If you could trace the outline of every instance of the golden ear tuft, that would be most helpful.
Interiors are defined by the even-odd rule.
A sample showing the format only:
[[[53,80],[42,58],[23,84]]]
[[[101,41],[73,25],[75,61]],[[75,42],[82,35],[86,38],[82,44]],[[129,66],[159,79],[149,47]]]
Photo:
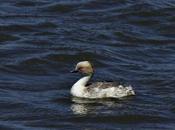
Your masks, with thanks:
[[[88,61],[82,61],[78,63],[77,62],[76,69],[77,70],[78,70],[83,73],[88,73],[86,74],[90,73],[93,73],[94,71],[93,72],[93,67],[91,63]],[[80,70],[80,68],[81,68],[81,69]]]

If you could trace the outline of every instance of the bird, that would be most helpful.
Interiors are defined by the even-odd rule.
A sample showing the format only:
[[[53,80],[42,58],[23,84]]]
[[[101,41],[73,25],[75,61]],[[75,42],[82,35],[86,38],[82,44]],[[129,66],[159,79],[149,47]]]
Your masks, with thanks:
[[[89,84],[90,79],[93,77],[94,72],[94,68],[90,62],[88,61],[81,61],[76,64],[75,69],[74,69],[70,72],[75,73],[79,72],[84,76],[81,78],[76,82],[73,85],[70,91],[71,95],[75,97],[82,98],[94,99],[111,98],[121,98],[123,97],[135,95],[135,93],[131,85],[126,86],[118,84],[119,83],[113,82],[96,82]]]

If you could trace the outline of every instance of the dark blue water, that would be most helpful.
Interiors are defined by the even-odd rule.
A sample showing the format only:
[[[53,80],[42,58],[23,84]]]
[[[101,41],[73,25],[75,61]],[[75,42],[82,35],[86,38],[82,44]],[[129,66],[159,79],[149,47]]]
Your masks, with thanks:
[[[49,130],[53,129],[66,130],[129,130],[171,130],[175,129],[175,31],[175,0],[16,0],[0,0],[0,129],[4,130],[15,129]],[[131,84],[136,92],[136,96],[126,98],[119,100],[86,100],[72,98],[69,92],[72,85],[81,76],[68,73],[76,63],[83,60],[88,60],[94,63],[96,72],[93,81],[107,80],[118,81]]]

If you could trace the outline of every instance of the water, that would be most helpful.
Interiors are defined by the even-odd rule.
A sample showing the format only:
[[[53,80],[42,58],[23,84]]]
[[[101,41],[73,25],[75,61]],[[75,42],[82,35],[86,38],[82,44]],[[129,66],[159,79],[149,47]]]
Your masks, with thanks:
[[[0,128],[4,130],[15,129],[52,130],[50,129],[69,130],[67,129],[85,130],[119,130],[123,129],[132,130],[170,130],[175,129],[175,89],[174,85],[175,81],[175,0],[88,0],[17,0],[1,0],[0,9],[0,111]],[[96,73],[93,80],[95,81],[106,80],[119,81],[124,83],[131,84],[136,92],[136,96],[117,100],[110,99],[106,100],[83,100],[70,97],[69,91],[72,85],[81,76],[68,73],[77,62],[82,60],[88,60],[92,61],[95,67]]]

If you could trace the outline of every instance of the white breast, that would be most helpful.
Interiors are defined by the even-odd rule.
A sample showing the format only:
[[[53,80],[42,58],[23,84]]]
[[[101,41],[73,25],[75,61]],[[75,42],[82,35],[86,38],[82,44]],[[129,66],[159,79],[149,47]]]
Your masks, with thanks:
[[[119,98],[132,95],[135,95],[135,93],[131,86],[127,86],[125,87],[121,85],[117,85],[110,83],[105,82],[101,82],[93,83],[92,85],[86,86],[86,85],[90,78],[90,76],[87,76],[82,78],[73,85],[71,89],[71,94],[74,96],[84,98],[89,98],[93,99],[98,98]]]

